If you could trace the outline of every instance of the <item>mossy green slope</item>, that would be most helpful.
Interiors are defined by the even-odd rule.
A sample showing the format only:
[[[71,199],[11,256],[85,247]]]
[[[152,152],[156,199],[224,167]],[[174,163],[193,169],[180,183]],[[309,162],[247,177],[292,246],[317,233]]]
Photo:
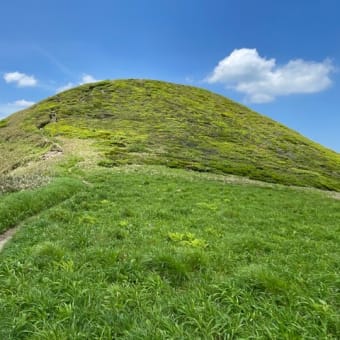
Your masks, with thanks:
[[[103,157],[100,165],[111,166],[126,164],[160,164],[174,167],[240,175],[255,179],[292,185],[309,186],[340,191],[340,155],[313,142],[282,125],[224,97],[199,88],[149,80],[116,80],[84,85],[49,98],[24,111],[17,113],[0,125],[0,146],[5,143],[11,143],[13,149],[18,149],[23,142],[25,146],[24,153],[40,152],[46,148],[46,141],[61,135],[72,138],[86,138],[93,139]]]

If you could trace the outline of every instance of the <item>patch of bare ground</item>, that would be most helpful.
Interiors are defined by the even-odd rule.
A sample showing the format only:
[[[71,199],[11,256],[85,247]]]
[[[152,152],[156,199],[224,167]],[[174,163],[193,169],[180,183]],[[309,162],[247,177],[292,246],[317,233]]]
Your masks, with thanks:
[[[10,240],[17,231],[18,229],[18,227],[14,227],[16,228],[12,228],[1,234],[0,235],[0,252],[1,252],[6,243]]]
[[[23,166],[19,167],[11,172],[11,176],[21,176],[23,175],[40,173],[49,176],[53,176],[55,171],[55,166],[59,161],[65,160],[69,157],[77,157],[79,160],[78,166],[85,169],[95,167],[100,159],[100,154],[94,146],[92,141],[80,139],[74,139],[62,137],[58,137],[55,143],[50,150],[43,154],[38,159],[29,162]]]

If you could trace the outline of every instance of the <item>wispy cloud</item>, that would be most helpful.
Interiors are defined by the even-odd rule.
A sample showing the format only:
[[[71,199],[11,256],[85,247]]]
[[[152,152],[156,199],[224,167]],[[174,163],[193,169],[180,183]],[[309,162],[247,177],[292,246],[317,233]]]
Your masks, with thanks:
[[[77,85],[71,82],[67,83],[67,84],[57,88],[56,91],[56,93],[59,93],[70,89],[76,86]]]
[[[56,93],[59,93],[70,89],[77,86],[89,83],[92,83],[100,81],[91,75],[89,74],[83,74],[80,81],[77,83],[70,82],[56,89]]]
[[[184,78],[185,82],[190,84],[194,83],[194,78],[191,76],[187,76]]]
[[[32,87],[37,85],[37,81],[35,77],[32,75],[28,75],[24,73],[18,72],[14,72],[5,73],[2,78],[8,83],[13,83],[17,85],[19,87]]]
[[[0,104],[0,118],[3,118],[9,115],[10,114],[23,109],[31,106],[35,104],[35,102],[26,100],[25,99],[21,99],[13,102],[2,104]]]
[[[35,45],[34,48],[35,50],[47,59],[53,65],[61,72],[69,76],[73,77],[74,76],[74,72],[61,61],[44,48],[43,48],[40,46]]]
[[[16,106],[21,108],[25,108],[31,106],[35,104],[36,103],[32,101],[28,101],[24,99],[21,99],[9,104],[9,105]]]
[[[322,91],[328,88],[332,83],[330,76],[335,69],[331,61],[327,59],[321,62],[307,61],[300,59],[291,60],[287,63],[283,65],[277,65],[276,59],[267,59],[260,56],[256,49],[251,49],[244,48],[240,49],[235,49],[231,54],[220,61],[211,74],[206,80],[211,83],[220,83],[246,95],[246,100],[255,103],[263,103],[273,101],[276,97],[293,94],[310,93],[314,93]]]
[[[96,79],[91,75],[87,74],[83,74],[81,83],[79,84],[83,84],[97,82],[100,81]]]

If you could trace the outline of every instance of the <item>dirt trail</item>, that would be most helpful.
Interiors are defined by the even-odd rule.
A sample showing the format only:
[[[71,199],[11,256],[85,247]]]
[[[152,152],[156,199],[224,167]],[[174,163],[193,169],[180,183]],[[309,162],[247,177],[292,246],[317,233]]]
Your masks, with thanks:
[[[1,234],[0,235],[0,253],[1,251],[5,245],[13,236],[17,231],[18,229],[18,227],[14,227],[16,228],[12,228]]]

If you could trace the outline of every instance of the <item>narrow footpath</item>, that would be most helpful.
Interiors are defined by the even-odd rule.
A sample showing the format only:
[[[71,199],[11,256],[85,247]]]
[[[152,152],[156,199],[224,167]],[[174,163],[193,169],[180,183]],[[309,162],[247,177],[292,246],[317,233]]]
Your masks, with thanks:
[[[1,234],[0,235],[0,252],[1,252],[6,243],[11,239],[18,229],[18,227],[14,227]]]

